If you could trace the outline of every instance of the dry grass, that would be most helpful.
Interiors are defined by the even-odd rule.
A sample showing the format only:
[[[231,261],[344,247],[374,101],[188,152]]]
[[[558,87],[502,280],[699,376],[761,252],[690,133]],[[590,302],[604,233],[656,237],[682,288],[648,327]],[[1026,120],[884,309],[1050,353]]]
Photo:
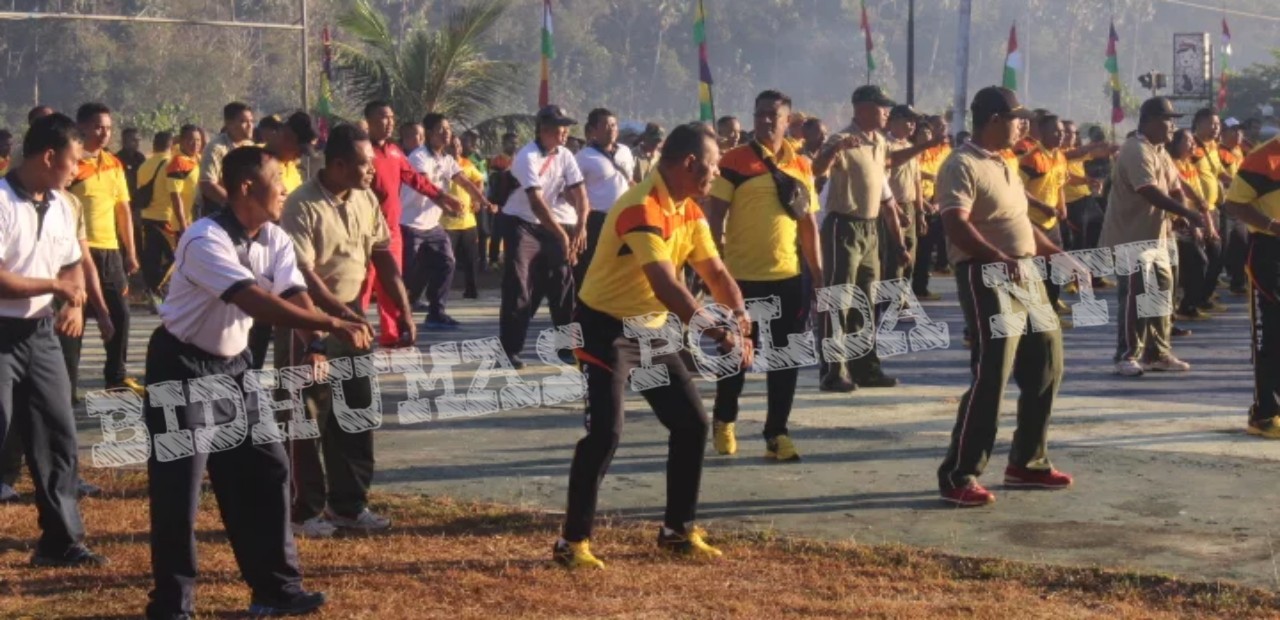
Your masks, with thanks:
[[[378,495],[375,505],[395,519],[396,526],[389,535],[299,542],[308,587],[325,591],[331,596],[324,618],[555,618],[606,617],[639,618],[1085,618],[1131,618],[1280,617],[1280,595],[1231,585],[1196,583],[1130,573],[1048,567],[997,560],[962,558],[905,547],[877,547],[822,543],[763,535],[711,533],[728,556],[714,565],[695,564],[660,554],[653,545],[656,525],[617,521],[599,529],[593,546],[610,565],[604,572],[566,573],[547,562],[559,520],[548,515],[499,506],[458,503],[438,498]],[[89,570],[30,569],[25,566],[36,533],[34,509],[30,503],[0,508],[0,617],[137,617],[150,587],[144,478],[136,471],[115,479],[100,478],[108,497],[83,501],[92,547],[113,559],[109,568]],[[214,617],[236,617],[247,607],[248,589],[241,583],[210,497],[205,500],[198,525],[202,575],[198,596],[199,610]]]

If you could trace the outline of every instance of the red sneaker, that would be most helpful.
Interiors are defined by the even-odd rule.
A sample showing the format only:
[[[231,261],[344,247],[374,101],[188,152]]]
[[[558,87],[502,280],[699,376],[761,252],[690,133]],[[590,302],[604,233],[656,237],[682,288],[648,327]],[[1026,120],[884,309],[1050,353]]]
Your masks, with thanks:
[[[941,491],[941,500],[962,507],[973,507],[982,506],[994,503],[996,499],[995,495],[975,481],[966,486]]]
[[[1073,483],[1073,478],[1068,474],[1053,469],[1047,470],[1034,470],[1010,465],[1006,468],[1005,473],[1004,486],[1014,488],[1038,488],[1055,490],[1069,488]]]

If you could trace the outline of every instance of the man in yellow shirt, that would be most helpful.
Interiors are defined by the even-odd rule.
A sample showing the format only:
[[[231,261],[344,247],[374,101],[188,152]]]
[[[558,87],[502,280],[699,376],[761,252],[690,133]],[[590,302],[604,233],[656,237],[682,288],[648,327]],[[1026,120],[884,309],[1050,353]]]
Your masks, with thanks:
[[[1245,266],[1248,243],[1248,228],[1242,224],[1224,208],[1219,232],[1223,240],[1223,259],[1224,267],[1230,277],[1230,292],[1235,295],[1244,295],[1248,294]],[[1223,123],[1222,139],[1219,150],[1219,155],[1224,167],[1224,183],[1228,188],[1238,173],[1245,156],[1242,140],[1243,136],[1240,122],[1234,118],[1228,118]]]
[[[660,326],[671,312],[685,324],[705,312],[677,276],[687,263],[695,269],[717,302],[734,310],[736,329],[715,327],[704,333],[725,353],[742,350],[741,369],[752,364],[751,342],[739,340],[752,329],[740,291],[719,258],[707,222],[696,201],[710,194],[719,156],[715,135],[701,122],[675,127],[663,146],[652,173],[621,195],[609,212],[599,238],[598,253],[587,270],[575,319],[582,329],[584,346],[576,351],[586,377],[587,435],[577,443],[570,472],[569,495],[563,531],[553,550],[553,560],[569,569],[599,569],[605,566],[589,549],[600,484],[619,444],[624,414],[623,402],[632,370],[641,366],[641,343],[625,334],[624,319],[654,313]],[[655,355],[652,364],[666,366],[670,382],[640,391],[669,433],[667,508],[657,542],[660,548],[693,558],[712,560],[723,554],[705,542],[703,529],[694,526],[707,432],[708,418],[691,375],[678,353]]]
[[[824,281],[816,213],[819,208],[810,161],[795,152],[785,135],[792,100],[781,92],[766,89],[755,98],[754,141],[729,150],[720,161],[721,177],[715,180],[706,208],[713,239],[722,239],[725,263],[744,295],[753,298],[778,297],[782,316],[771,323],[772,347],[786,347],[792,334],[804,333],[812,290],[806,290],[801,274],[801,257],[809,268],[810,286]],[[768,410],[764,433],[767,459],[785,461],[800,459],[787,430],[799,369],[794,367],[768,370]],[[734,427],[739,411],[738,400],[745,383],[744,373],[717,382],[714,435],[717,452],[728,455],[737,451]]]
[[[172,209],[170,223],[175,240],[195,221],[195,206],[198,195],[198,188],[200,154],[202,150],[202,133],[197,126],[189,124],[181,127],[179,134],[179,145],[166,170],[166,190],[169,196]]]
[[[1203,197],[1209,211],[1206,216],[1214,226],[1206,228],[1203,245],[1207,263],[1197,275],[1201,276],[1196,298],[1189,300],[1191,304],[1206,312],[1225,310],[1225,306],[1214,301],[1218,280],[1223,270],[1222,240],[1218,232],[1221,219],[1218,207],[1222,202],[1225,171],[1219,151],[1220,119],[1213,108],[1202,108],[1196,112],[1193,118],[1192,130],[1195,136],[1195,143],[1191,158],[1194,163]]]
[[[167,190],[166,171],[172,158],[171,150],[173,138],[171,132],[163,131],[155,134],[153,138],[152,153],[138,168],[137,183],[133,197],[140,209],[142,245],[141,255],[143,276],[148,290],[149,301],[154,312],[162,300],[159,291],[166,272],[173,258],[172,231],[169,224],[172,216],[172,201]]]
[[[1250,232],[1248,267],[1253,292],[1250,296],[1254,375],[1254,402],[1249,411],[1247,433],[1271,439],[1280,439],[1280,407],[1276,396],[1280,389],[1280,274],[1280,150],[1280,139],[1272,139],[1252,152],[1243,159],[1227,193],[1224,209],[1248,227]]]
[[[313,126],[311,117],[306,112],[295,112],[282,122],[277,116],[265,117],[259,127],[263,129],[263,135],[266,147],[279,161],[281,168],[281,179],[287,193],[291,193],[304,183],[300,163],[302,158],[310,154],[317,136]]]
[[[928,148],[920,157],[921,181],[921,191],[926,213],[926,232],[918,241],[912,279],[913,292],[922,302],[942,299],[940,295],[929,290],[931,272],[935,264],[942,268],[947,266],[945,236],[935,200],[936,177],[943,163],[950,156],[952,148],[947,135],[947,124],[942,116],[930,116],[927,122],[917,127],[917,143],[931,143],[936,136],[935,127],[939,129],[944,142]]]
[[[134,242],[132,216],[123,163],[107,150],[113,128],[110,108],[100,103],[86,103],[77,110],[76,120],[84,140],[84,156],[80,161],[78,170],[69,189],[83,205],[90,254],[97,268],[102,289],[115,332],[106,345],[106,358],[103,374],[107,388],[122,387],[130,389],[141,395],[146,392],[142,384],[127,375],[126,369],[129,335],[128,277],[138,271],[139,265]]]
[[[456,268],[464,278],[464,299],[478,299],[477,281],[479,268],[482,260],[479,239],[477,209],[484,208],[473,200],[470,192],[461,183],[450,183],[448,192],[457,199],[461,206],[459,213],[444,212],[439,222],[449,236],[455,259]],[[461,173],[472,185],[483,193],[485,185],[485,176],[476,166],[471,158],[463,155],[461,138],[454,136],[446,152],[458,162]]]
[[[1030,149],[1021,159],[1019,164],[1020,172],[1028,194],[1028,218],[1055,246],[1062,247],[1061,221],[1066,220],[1066,203],[1063,193],[1067,180],[1067,160],[1060,148],[1063,136],[1063,126],[1058,116],[1047,113],[1037,117],[1039,140],[1030,137]],[[1060,301],[1061,286],[1046,278],[1045,287],[1051,304],[1060,310],[1066,309]]]

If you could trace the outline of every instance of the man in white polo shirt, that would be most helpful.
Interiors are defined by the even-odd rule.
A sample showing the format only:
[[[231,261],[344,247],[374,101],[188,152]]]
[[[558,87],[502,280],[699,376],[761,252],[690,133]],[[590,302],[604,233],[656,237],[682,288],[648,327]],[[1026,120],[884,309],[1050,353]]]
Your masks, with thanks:
[[[22,438],[36,491],[42,534],[31,561],[34,566],[89,566],[106,564],[106,559],[89,551],[83,544],[85,534],[77,503],[76,490],[77,446],[67,370],[55,330],[76,331],[83,325],[68,328],[65,323],[82,321],[81,309],[86,299],[81,250],[77,238],[77,221],[65,196],[55,190],[66,186],[76,172],[83,146],[75,123],[65,115],[55,114],[34,121],[23,141],[23,163],[0,180],[0,306],[0,445],[10,431]],[[65,302],[64,311],[55,312],[54,299]]]
[[[588,142],[587,146],[576,154],[576,159],[584,180],[590,210],[586,222],[586,248],[574,270],[575,282],[579,287],[584,279],[608,212],[618,198],[632,186],[635,161],[629,147],[616,143],[619,134],[617,118],[609,109],[597,108],[588,113],[585,131]]]
[[[423,326],[430,330],[454,330],[460,323],[444,312],[455,268],[455,260],[448,232],[440,225],[440,218],[446,209],[453,215],[460,206],[456,203],[431,198],[404,185],[401,191],[402,213],[400,223],[404,242],[403,251],[404,278],[410,301],[417,304],[425,290],[427,297],[427,316]],[[489,209],[490,205],[480,189],[467,179],[457,161],[445,151],[452,140],[451,124],[442,114],[428,113],[423,120],[428,142],[409,154],[409,164],[440,189],[441,195],[447,195],[451,183],[457,183],[472,196],[472,205],[482,209]]]
[[[573,266],[586,246],[586,228],[578,223],[585,221],[588,207],[583,177],[574,155],[564,146],[571,126],[578,124],[557,104],[541,108],[536,117],[536,138],[513,156],[511,173],[518,184],[502,210],[506,219],[505,257],[499,337],[505,352],[516,370],[524,367],[519,355],[524,346],[529,323],[543,297],[547,298],[554,326],[570,323],[574,305]]]
[[[239,397],[245,371],[250,368],[249,332],[255,321],[306,331],[309,344],[321,341],[316,332],[328,332],[350,347],[369,348],[373,336],[368,324],[330,317],[314,311],[288,235],[275,224],[283,212],[284,192],[279,163],[262,147],[237,147],[222,160],[221,186],[227,190],[227,208],[196,223],[183,235],[178,248],[168,296],[159,310],[162,324],[150,338],[146,359],[147,397],[144,420],[156,444],[148,462],[153,584],[147,617],[184,617],[193,613],[196,566],[195,523],[205,466],[242,575],[252,591],[250,615],[302,614],[325,604],[324,594],[304,592],[290,524],[289,463],[282,443],[257,443],[243,430],[257,425],[260,407],[246,407]],[[206,438],[185,450],[174,438],[195,430],[194,436]],[[156,399],[176,394],[181,404]],[[188,402],[203,393],[205,403]],[[320,351],[310,361],[324,361]]]

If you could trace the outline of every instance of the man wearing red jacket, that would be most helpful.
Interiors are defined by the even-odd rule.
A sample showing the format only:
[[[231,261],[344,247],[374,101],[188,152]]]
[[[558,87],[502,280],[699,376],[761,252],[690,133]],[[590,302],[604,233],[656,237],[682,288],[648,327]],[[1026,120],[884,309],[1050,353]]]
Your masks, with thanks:
[[[364,116],[369,128],[368,132],[373,145],[375,174],[372,189],[377,197],[391,236],[391,252],[401,270],[402,239],[400,229],[401,206],[400,189],[403,184],[447,207],[460,208],[456,198],[444,193],[423,175],[413,169],[401,148],[390,138],[396,127],[396,118],[391,105],[384,101],[373,101],[365,106]],[[389,298],[382,288],[371,264],[370,271],[361,294],[361,304],[367,307],[372,292],[377,294],[380,324],[378,343],[382,346],[412,345],[400,342],[398,307],[392,304],[384,304],[381,300]]]

